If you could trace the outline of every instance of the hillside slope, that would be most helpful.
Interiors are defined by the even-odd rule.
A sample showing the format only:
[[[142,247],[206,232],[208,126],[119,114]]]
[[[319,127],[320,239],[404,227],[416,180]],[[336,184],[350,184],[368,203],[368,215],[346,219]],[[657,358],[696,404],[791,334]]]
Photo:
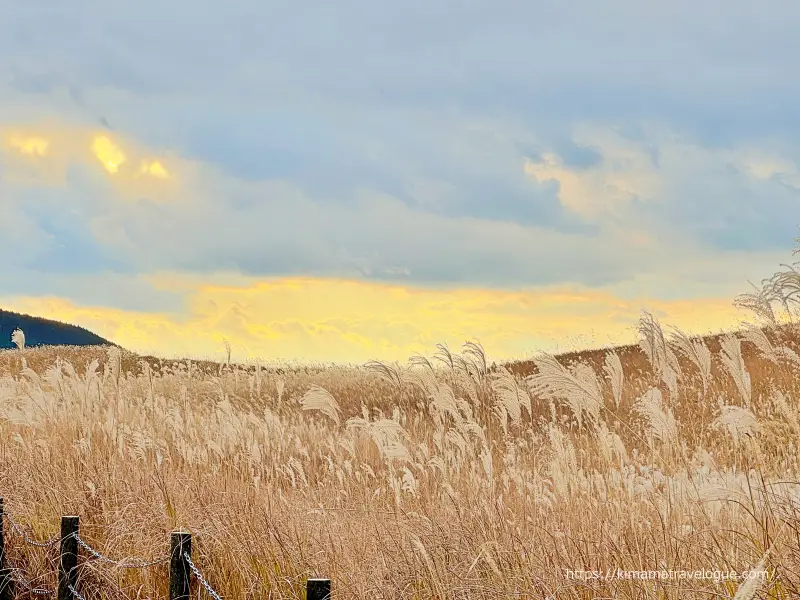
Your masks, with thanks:
[[[87,346],[100,345],[116,345],[111,342],[81,327],[25,314],[21,314],[0,309],[0,348],[10,348],[15,347],[11,340],[12,332],[18,328],[24,332],[26,346],[55,345]]]

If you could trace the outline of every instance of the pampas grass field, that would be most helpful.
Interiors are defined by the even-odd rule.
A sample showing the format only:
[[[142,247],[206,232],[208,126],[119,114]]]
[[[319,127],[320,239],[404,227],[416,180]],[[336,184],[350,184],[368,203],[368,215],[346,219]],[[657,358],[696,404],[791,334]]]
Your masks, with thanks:
[[[469,342],[456,353],[441,345],[430,358],[414,357],[405,365],[372,362],[360,367],[286,368],[149,360],[115,348],[25,347],[0,353],[0,488],[7,510],[32,538],[44,540],[58,534],[61,514],[81,515],[81,538],[114,559],[150,560],[169,553],[169,531],[184,527],[193,533],[193,560],[223,598],[301,598],[306,577],[331,577],[334,598],[477,598],[792,598],[800,595],[800,460],[800,329],[775,317],[770,304],[789,297],[792,277],[784,271],[738,302],[755,311],[761,323],[712,337],[692,338],[663,326],[648,312],[639,320],[639,345],[490,366],[479,343]],[[122,571],[84,555],[79,588],[84,598],[167,598],[167,566]],[[32,587],[54,589],[57,549],[32,548],[6,527],[8,561]]]

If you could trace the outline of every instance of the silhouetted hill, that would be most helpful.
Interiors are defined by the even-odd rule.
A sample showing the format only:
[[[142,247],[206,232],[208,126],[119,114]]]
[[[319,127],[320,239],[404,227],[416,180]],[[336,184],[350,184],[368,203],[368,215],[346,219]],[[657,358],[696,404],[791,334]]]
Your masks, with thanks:
[[[0,310],[0,349],[17,347],[11,342],[12,332],[19,327],[25,334],[25,346],[56,345],[90,346],[95,345],[117,345],[81,327],[29,315]]]

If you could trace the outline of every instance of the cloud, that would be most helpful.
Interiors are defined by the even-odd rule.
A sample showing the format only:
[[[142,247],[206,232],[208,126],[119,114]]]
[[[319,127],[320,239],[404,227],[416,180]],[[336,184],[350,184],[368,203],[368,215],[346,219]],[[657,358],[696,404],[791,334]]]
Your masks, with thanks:
[[[592,290],[581,287],[528,288],[515,291],[489,291],[473,288],[434,290],[418,287],[329,279],[299,278],[260,280],[239,277],[224,284],[211,284],[188,277],[164,274],[150,283],[163,292],[184,292],[188,309],[182,317],[159,311],[128,311],[89,304],[80,305],[58,298],[24,296],[0,299],[5,307],[80,324],[130,349],[178,357],[193,356],[222,357],[223,339],[231,341],[236,359],[260,358],[312,361],[364,362],[374,358],[404,360],[416,352],[430,354],[438,343],[446,343],[455,350],[466,340],[478,338],[492,360],[528,356],[538,350],[563,350],[588,344],[601,345],[630,341],[640,309],[647,306],[667,322],[698,334],[726,326],[739,315],[728,299],[710,297],[684,301],[661,301],[643,298],[623,299],[609,290]]]
[[[123,316],[141,314],[140,326],[179,332],[188,291],[145,297],[155,273],[190,274],[216,281],[229,274],[262,279],[305,277],[352,279],[380,287],[388,282],[441,290],[507,290],[574,285],[670,301],[725,297],[748,277],[757,280],[786,257],[799,220],[800,86],[792,75],[800,8],[782,0],[766,11],[744,0],[733,0],[717,13],[683,0],[657,6],[617,0],[605,3],[498,2],[458,4],[417,0],[390,5],[344,0],[332,8],[248,1],[229,7],[180,0],[167,4],[144,0],[133,7],[98,12],[94,3],[82,0],[42,11],[31,5],[1,11],[8,0],[0,4],[0,95],[0,235],[12,250],[0,262],[0,279],[14,279],[14,295],[57,295],[65,312],[92,305],[90,282],[125,281],[129,295],[98,288],[96,303]],[[350,336],[360,344],[375,334],[317,318],[287,319],[278,327]],[[245,331],[243,313],[228,310],[224,326]],[[399,328],[385,339],[405,339],[410,330]]]
[[[54,272],[66,269],[123,270],[142,273],[165,270],[211,273],[229,270],[255,276],[314,275],[425,282],[432,285],[474,284],[492,287],[579,282],[595,286],[624,281],[646,271],[664,276],[683,271],[703,254],[721,263],[734,245],[715,252],[703,235],[693,240],[685,231],[704,226],[702,221],[687,227],[676,217],[702,209],[693,203],[707,184],[729,185],[742,175],[727,168],[731,164],[756,165],[760,154],[705,149],[689,141],[671,140],[667,131],[655,129],[637,143],[608,128],[587,125],[573,132],[574,146],[589,148],[603,159],[572,168],[554,153],[542,153],[538,163],[513,153],[514,144],[498,134],[505,165],[491,162],[485,172],[514,173],[511,182],[533,177],[529,196],[492,197],[490,185],[484,185],[485,196],[462,194],[435,180],[413,187],[416,203],[374,188],[356,187],[338,195],[316,194],[287,179],[240,180],[218,167],[172,156],[163,161],[147,158],[165,153],[116,135],[59,127],[50,135],[39,130],[28,135],[50,140],[49,156],[18,155],[13,159],[46,171],[51,159],[63,169],[60,188],[19,183],[10,189],[10,205],[26,221],[32,256],[8,259],[18,266]],[[716,213],[724,214],[752,200],[746,188],[739,188]],[[479,155],[480,145],[468,145],[462,136],[462,156]],[[745,257],[746,265],[776,255],[775,250]],[[490,144],[485,129],[477,128],[474,143]],[[785,220],[785,212],[762,218],[765,225]],[[764,184],[763,168],[750,178],[753,185]],[[660,149],[657,168],[648,149],[654,144]],[[787,170],[792,163],[772,158],[767,159]],[[553,209],[560,202],[575,218]],[[686,196],[674,193],[676,184],[689,190]],[[543,189],[554,183],[549,198]]]
[[[112,136],[95,128],[85,127],[77,123],[50,120],[31,123],[0,123],[0,163],[4,181],[19,188],[61,185],[68,188],[76,186],[76,178],[115,186],[118,196],[145,196],[165,198],[165,191],[176,191],[167,181],[174,177],[165,165],[165,161],[183,162],[178,159],[153,156],[131,137]]]
[[[652,125],[634,131],[584,125],[574,130],[574,142],[591,147],[603,159],[589,166],[570,167],[555,153],[547,152],[525,161],[524,172],[539,183],[553,183],[561,205],[594,224],[607,223],[626,229],[639,240],[661,238],[663,243],[690,240],[696,253],[715,253],[721,257],[732,251],[773,252],[786,249],[800,222],[800,173],[790,148],[771,139],[749,140],[723,148],[708,147],[692,136],[676,134],[667,127]]]
[[[525,173],[540,183],[555,182],[558,187],[558,198],[565,207],[578,214],[590,218],[606,212],[617,212],[624,209],[628,203],[639,199],[652,197],[656,192],[655,179],[650,172],[652,168],[641,160],[641,155],[632,160],[624,161],[622,165],[608,169],[601,169],[597,166],[587,172],[569,168],[562,158],[552,153],[547,153],[537,162],[527,160],[524,166]]]
[[[7,138],[7,144],[9,148],[22,154],[31,156],[42,157],[46,155],[50,144],[49,140],[39,137],[34,136],[26,137],[12,135]]]
[[[118,173],[120,166],[127,161],[127,157],[117,145],[112,142],[109,138],[103,135],[98,135],[93,139],[91,148],[93,153],[101,164],[109,173],[114,174]]]
[[[67,274],[60,276],[46,276],[35,282],[24,287],[13,284],[9,285],[2,300],[4,309],[11,310],[11,305],[19,305],[18,299],[27,298],[36,302],[47,300],[55,302],[55,306],[69,305],[78,310],[87,309],[82,315],[116,313],[120,315],[135,314],[157,316],[181,323],[187,320],[188,293],[184,291],[176,291],[157,286],[147,277],[107,273],[102,276],[94,276],[82,274]],[[79,316],[75,316],[80,320],[71,322],[86,326]],[[158,341],[151,339],[148,343],[154,344]],[[33,309],[37,310],[41,305],[34,305]],[[29,314],[40,314],[34,311]]]

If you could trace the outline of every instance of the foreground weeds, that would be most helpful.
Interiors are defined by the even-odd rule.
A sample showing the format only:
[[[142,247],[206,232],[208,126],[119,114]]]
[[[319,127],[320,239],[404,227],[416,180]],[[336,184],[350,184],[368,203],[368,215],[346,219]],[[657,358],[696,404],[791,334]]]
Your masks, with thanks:
[[[286,369],[146,361],[114,348],[31,348],[0,353],[0,482],[7,509],[32,537],[44,540],[58,533],[60,514],[80,514],[82,538],[112,558],[152,559],[167,554],[169,531],[183,526],[194,533],[194,561],[223,598],[301,598],[306,577],[332,577],[335,598],[731,598],[744,582],[726,576],[757,567],[763,570],[754,592],[784,599],[800,594],[797,445],[800,440],[800,356],[793,327],[755,328],[706,340],[666,333],[647,313],[640,321],[640,346],[557,357],[542,355],[532,362],[496,367],[487,364],[481,346],[469,343],[456,355],[441,346],[431,360],[415,357],[405,366],[375,362],[358,368]],[[85,556],[80,586],[85,597],[168,597],[166,566],[122,571]],[[8,559],[34,587],[53,589],[55,552],[27,546],[7,526]],[[704,578],[676,572],[706,570]]]

